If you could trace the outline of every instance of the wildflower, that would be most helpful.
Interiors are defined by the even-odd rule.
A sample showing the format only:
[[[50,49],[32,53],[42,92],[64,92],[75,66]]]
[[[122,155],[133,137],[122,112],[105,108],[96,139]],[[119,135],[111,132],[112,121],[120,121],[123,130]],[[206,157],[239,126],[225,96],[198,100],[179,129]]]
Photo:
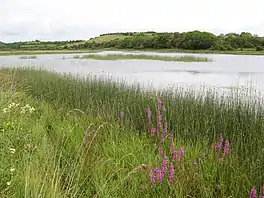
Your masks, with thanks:
[[[257,189],[253,188],[250,193],[250,198],[257,198],[256,191],[256,190]]]
[[[177,161],[178,157],[177,151],[175,150],[174,149],[173,156],[173,160],[176,161]]]
[[[123,109],[120,113],[120,119],[121,121],[124,120],[124,113]]]
[[[165,139],[165,138],[167,135],[168,125],[166,121],[163,132],[162,143],[164,143]]]
[[[149,175],[151,182],[151,187],[154,188],[155,187],[156,179],[155,181],[155,176],[152,171]]]
[[[162,171],[163,177],[166,175],[168,166],[168,158],[165,156],[163,160],[163,164]]]
[[[230,154],[229,153],[229,145],[230,145],[228,140],[226,140],[224,147],[224,155]]]
[[[161,169],[157,168],[155,170],[157,177],[160,183],[162,180],[163,182],[164,176]]]
[[[16,170],[14,168],[10,168],[10,172],[14,172]]]
[[[151,121],[151,117],[152,113],[149,107],[148,107],[146,111],[147,111],[147,118],[149,122]]]
[[[11,185],[11,181],[7,182],[7,185],[10,186]]]
[[[173,164],[171,164],[170,167],[170,183],[174,183],[174,178],[175,172]]]
[[[215,148],[217,151],[221,150],[223,142],[223,136],[221,135],[215,147]]]
[[[16,150],[17,149],[11,148],[9,149],[12,154],[14,154]]]
[[[151,136],[155,136],[156,130],[156,128],[152,128],[151,131]]]
[[[7,107],[6,109],[5,107],[3,110],[4,113],[7,113],[8,111]]]
[[[162,124],[162,116],[160,112],[158,114],[158,124],[157,131],[160,132]]]
[[[158,99],[158,109],[160,112],[162,105],[163,107],[163,101],[160,99]]]
[[[180,152],[179,150],[180,154],[180,158],[181,160],[184,156],[184,150],[181,146],[180,148]]]

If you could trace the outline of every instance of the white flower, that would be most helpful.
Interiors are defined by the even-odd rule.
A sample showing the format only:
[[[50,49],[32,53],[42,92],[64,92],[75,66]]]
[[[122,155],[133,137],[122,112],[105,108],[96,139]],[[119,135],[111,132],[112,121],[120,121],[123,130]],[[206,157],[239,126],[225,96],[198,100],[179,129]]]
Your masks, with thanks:
[[[7,107],[6,109],[5,107],[3,110],[4,113],[7,113],[8,111]]]
[[[11,181],[7,182],[7,185],[10,186],[11,185]]]
[[[12,154],[14,154],[16,150],[15,148],[11,148],[9,149]]]
[[[10,172],[14,172],[15,170],[15,168],[10,168]]]

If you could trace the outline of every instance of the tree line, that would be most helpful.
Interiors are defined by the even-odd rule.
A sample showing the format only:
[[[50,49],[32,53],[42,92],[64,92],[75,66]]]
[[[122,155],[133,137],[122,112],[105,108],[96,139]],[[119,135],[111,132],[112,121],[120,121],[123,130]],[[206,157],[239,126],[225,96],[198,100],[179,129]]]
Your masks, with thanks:
[[[112,35],[122,35],[125,37],[121,39],[119,38],[108,41],[103,42],[89,41],[68,41],[46,42],[35,42],[30,44],[26,44],[22,42],[12,43],[3,45],[0,45],[0,49],[6,48],[15,49],[47,49],[51,50],[60,49],[101,49],[106,48],[129,49],[172,49],[195,50],[217,50],[221,51],[230,50],[236,50],[253,49],[257,51],[261,51],[264,50],[264,37],[257,36],[247,32],[242,32],[241,34],[233,33],[215,35],[211,33],[207,32],[195,31],[185,32],[181,33],[177,32],[170,33],[166,32],[160,33],[151,31],[147,32],[135,32],[115,33],[103,34],[99,36]]]

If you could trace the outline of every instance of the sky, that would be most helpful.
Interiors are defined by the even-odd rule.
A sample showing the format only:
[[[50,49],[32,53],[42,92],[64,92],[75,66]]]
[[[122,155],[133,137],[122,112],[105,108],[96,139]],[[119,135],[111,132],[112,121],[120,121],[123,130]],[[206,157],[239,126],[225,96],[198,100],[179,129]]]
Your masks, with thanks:
[[[248,31],[252,33],[264,36],[264,18],[263,13],[264,1],[262,0],[174,0],[90,0],[0,0],[0,41],[9,42],[31,40],[85,40],[103,33],[129,31],[165,31],[180,32],[196,30],[209,31],[217,34],[231,32],[238,32]]]

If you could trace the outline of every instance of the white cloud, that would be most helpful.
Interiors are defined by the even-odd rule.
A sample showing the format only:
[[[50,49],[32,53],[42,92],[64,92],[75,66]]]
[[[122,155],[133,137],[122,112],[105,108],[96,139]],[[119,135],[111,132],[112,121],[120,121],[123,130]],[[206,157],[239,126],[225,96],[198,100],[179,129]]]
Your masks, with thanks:
[[[258,0],[245,1],[237,0],[199,0],[165,0],[161,1],[155,0],[134,0],[132,1],[120,0],[39,0],[1,0],[0,17],[0,40],[8,41],[17,40],[23,40],[44,39],[46,40],[85,39],[102,33],[120,31],[143,31],[147,30],[164,31],[187,31],[196,29],[208,31],[212,31],[216,33],[233,31],[232,32],[250,31],[264,35],[264,20],[262,12],[264,5],[264,0]]]

